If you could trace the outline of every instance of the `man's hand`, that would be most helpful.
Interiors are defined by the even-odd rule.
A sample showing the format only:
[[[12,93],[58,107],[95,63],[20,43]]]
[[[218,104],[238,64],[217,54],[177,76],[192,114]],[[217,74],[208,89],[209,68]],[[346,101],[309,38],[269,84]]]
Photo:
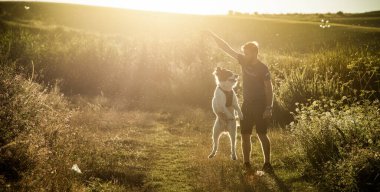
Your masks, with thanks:
[[[264,112],[263,114],[263,118],[266,119],[270,119],[272,116],[272,108],[269,108],[267,107]]]
[[[229,44],[221,38],[211,31],[209,30],[204,30],[200,32],[205,36],[213,38],[218,46],[220,48],[227,54],[232,57],[236,59],[238,59],[238,52],[237,52],[231,48]]]
[[[273,98],[273,86],[271,80],[269,79],[264,81],[264,87],[266,102],[266,106],[267,106],[263,115],[263,118],[266,119],[270,119],[272,116]],[[269,75],[269,73],[267,74]],[[269,77],[271,76],[267,76]]]

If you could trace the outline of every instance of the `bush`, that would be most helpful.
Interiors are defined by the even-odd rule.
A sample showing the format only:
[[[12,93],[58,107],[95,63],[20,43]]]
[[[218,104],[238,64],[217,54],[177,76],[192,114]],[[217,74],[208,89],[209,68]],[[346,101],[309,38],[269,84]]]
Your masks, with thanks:
[[[334,163],[330,161],[324,166],[324,170],[322,179],[320,182],[321,187],[329,191],[379,191],[380,187],[379,183],[380,181],[379,177],[380,169],[380,152],[368,149],[357,149],[347,154],[347,159],[342,159]]]
[[[372,53],[366,49],[358,48],[337,46],[336,48],[326,51],[303,55],[299,54],[283,55],[269,54],[264,57],[270,65],[270,69],[273,75],[275,96],[276,101],[279,107],[283,112],[280,117],[290,112],[294,112],[296,108],[296,103],[307,103],[308,99],[318,100],[325,98],[337,100],[343,95],[374,100],[380,97],[380,60],[378,54]],[[275,113],[280,110],[274,110]]]
[[[73,131],[68,124],[71,112],[68,108],[67,102],[56,87],[51,88],[51,90],[44,88],[40,85],[15,74],[14,65],[2,58],[0,72],[0,127],[0,180],[12,185],[6,187],[2,186],[0,190],[15,190],[24,189],[33,191],[36,189],[41,189],[63,191],[69,189],[72,184],[68,179],[61,178],[70,178],[70,163],[66,154],[73,152],[70,150],[62,150],[70,143],[67,136]]]
[[[315,179],[321,188],[331,191],[344,191],[361,190],[366,191],[376,189],[380,189],[378,173],[380,172],[380,123],[379,119],[380,113],[379,109],[380,105],[378,100],[371,102],[367,100],[357,101],[345,97],[339,101],[329,100],[314,101],[311,105],[301,105],[296,114],[295,121],[291,126],[293,133],[300,143],[300,147],[303,149],[302,154],[307,163],[305,174]]]

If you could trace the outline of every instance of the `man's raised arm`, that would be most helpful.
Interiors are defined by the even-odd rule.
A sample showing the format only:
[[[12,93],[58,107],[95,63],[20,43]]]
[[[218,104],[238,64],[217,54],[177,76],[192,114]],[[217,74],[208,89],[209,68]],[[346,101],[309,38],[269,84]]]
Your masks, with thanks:
[[[220,48],[226,53],[230,56],[236,59],[238,59],[238,53],[229,46],[228,43],[219,37],[214,33],[210,31],[206,31],[205,33],[213,38],[217,44],[219,48]]]

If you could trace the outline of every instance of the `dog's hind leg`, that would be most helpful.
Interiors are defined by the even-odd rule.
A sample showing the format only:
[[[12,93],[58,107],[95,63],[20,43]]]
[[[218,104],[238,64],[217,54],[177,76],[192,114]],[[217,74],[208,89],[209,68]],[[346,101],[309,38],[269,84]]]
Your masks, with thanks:
[[[236,151],[236,135],[237,137],[236,128],[236,122],[233,122],[229,123],[229,134],[231,145],[231,159],[233,160],[237,160]]]
[[[216,154],[218,148],[219,140],[220,136],[223,131],[223,130],[219,121],[220,120],[216,120],[216,121],[213,128],[212,143],[213,147],[212,145],[212,151],[208,157],[209,158],[213,158]]]

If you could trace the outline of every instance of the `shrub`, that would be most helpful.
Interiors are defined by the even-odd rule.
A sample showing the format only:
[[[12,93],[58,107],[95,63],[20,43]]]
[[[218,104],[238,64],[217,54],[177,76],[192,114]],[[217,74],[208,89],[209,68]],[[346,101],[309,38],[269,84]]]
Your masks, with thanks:
[[[315,178],[320,187],[332,191],[343,191],[380,189],[378,174],[380,170],[380,124],[379,117],[380,113],[379,109],[380,105],[378,100],[372,102],[367,100],[357,101],[345,97],[339,101],[329,100],[318,100],[309,105],[301,105],[296,114],[295,121],[291,126],[293,133],[300,143],[300,147],[303,149],[302,154],[307,163],[307,171],[305,174]]]
[[[14,69],[14,64],[10,64],[2,58],[0,72],[0,169],[0,174],[3,180],[11,185],[0,190],[12,190],[25,189],[33,191],[42,187],[48,190],[53,190],[63,191],[69,189],[71,185],[68,179],[61,179],[70,177],[69,163],[66,155],[72,151],[63,149],[69,144],[67,135],[73,133],[68,124],[71,112],[67,107],[67,103],[56,87],[49,90],[38,84],[24,78],[20,75],[16,75]]]
[[[299,54],[283,55],[269,54],[264,57],[270,65],[270,69],[273,75],[275,96],[278,106],[285,112],[294,112],[296,107],[295,103],[306,103],[308,99],[319,100],[323,98],[334,99],[340,99],[342,95],[373,100],[377,99],[380,95],[380,67],[380,57],[376,54],[366,49],[358,48],[337,46],[336,48],[326,51],[303,55]],[[284,116],[285,113],[279,116]]]
[[[379,183],[380,181],[379,177],[380,169],[380,152],[368,149],[355,149],[345,156],[347,157],[338,161],[334,163],[330,161],[324,167],[323,176],[320,182],[321,187],[329,191],[379,191],[380,187]]]

